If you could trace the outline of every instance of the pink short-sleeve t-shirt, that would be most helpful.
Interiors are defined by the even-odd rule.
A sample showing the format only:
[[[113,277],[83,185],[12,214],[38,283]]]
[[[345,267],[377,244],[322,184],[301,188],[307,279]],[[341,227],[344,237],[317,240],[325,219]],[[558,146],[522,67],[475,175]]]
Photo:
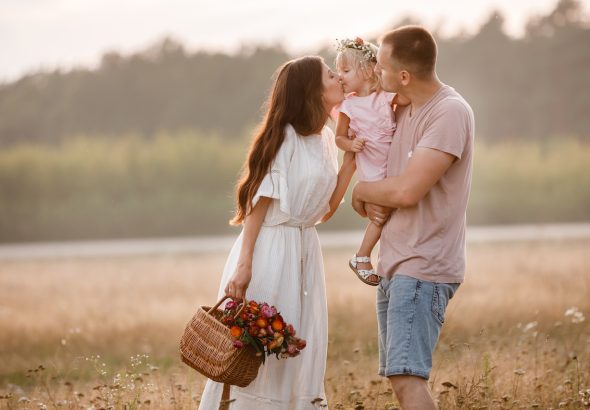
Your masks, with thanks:
[[[455,160],[447,171],[415,207],[395,209],[381,234],[378,270],[379,275],[390,278],[395,274],[401,274],[432,282],[445,283],[459,283],[463,281],[465,270],[465,219],[471,181],[474,132],[474,116],[469,104],[451,87],[443,85],[427,103],[410,114],[410,107],[398,107],[397,118],[396,143],[391,145],[388,157],[387,176],[397,176],[403,174],[416,148],[426,148],[438,150],[454,156]]]
[[[355,134],[357,138],[364,138],[366,141],[364,150],[355,155],[357,179],[361,181],[377,181],[385,178],[387,167],[387,157],[396,127],[395,119],[391,104],[395,94],[382,91],[378,93],[374,92],[367,96],[359,96],[352,94],[346,97],[340,108],[340,112],[346,115],[350,120],[349,127]]]

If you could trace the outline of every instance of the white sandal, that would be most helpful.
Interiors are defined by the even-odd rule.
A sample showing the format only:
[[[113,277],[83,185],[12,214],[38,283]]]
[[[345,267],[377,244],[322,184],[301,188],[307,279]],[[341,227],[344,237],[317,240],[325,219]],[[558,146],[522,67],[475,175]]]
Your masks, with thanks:
[[[381,278],[375,273],[374,269],[367,270],[363,269],[358,269],[357,267],[359,262],[364,263],[370,263],[371,261],[370,257],[366,256],[358,256],[355,254],[349,261],[349,266],[355,273],[360,280],[364,283],[371,286],[375,286],[379,285]],[[368,280],[368,278],[373,275],[377,276],[379,278],[376,282]]]

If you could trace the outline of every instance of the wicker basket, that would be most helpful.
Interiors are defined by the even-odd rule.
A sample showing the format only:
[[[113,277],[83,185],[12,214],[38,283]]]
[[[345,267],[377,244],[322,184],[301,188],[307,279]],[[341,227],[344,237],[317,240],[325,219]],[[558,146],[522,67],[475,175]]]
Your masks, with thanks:
[[[223,311],[217,308],[229,297],[225,296],[212,307],[201,306],[186,327],[180,342],[180,349],[182,361],[210,379],[225,384],[245,387],[255,379],[262,361],[262,356],[256,356],[256,350],[250,346],[238,349],[233,346],[234,338],[227,327],[219,321]],[[246,303],[245,299],[242,304],[242,308]],[[236,315],[240,314],[240,309]]]

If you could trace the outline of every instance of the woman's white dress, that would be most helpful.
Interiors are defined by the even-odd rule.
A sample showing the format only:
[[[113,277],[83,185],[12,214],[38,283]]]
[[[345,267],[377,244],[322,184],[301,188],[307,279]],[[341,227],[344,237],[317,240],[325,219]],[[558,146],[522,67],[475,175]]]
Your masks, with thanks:
[[[265,177],[254,199],[253,204],[262,196],[273,198],[263,223],[255,246],[252,264],[252,278],[246,294],[247,299],[275,305],[287,323],[293,324],[299,336],[307,340],[307,346],[297,358],[277,359],[273,356],[267,357],[266,363],[261,366],[257,377],[249,386],[242,388],[231,386],[230,398],[236,400],[230,404],[230,410],[285,410],[316,409],[326,405],[324,383],[327,349],[327,310],[323,262],[319,239],[314,225],[329,211],[329,200],[336,185],[338,166],[334,135],[328,127],[324,127],[320,135],[299,136],[290,124],[285,128],[285,138],[269,172]],[[200,402],[199,410],[218,410],[223,384],[208,380]],[[235,242],[226,263],[220,285],[218,297],[222,296],[227,283],[235,271],[242,243],[242,232]]]

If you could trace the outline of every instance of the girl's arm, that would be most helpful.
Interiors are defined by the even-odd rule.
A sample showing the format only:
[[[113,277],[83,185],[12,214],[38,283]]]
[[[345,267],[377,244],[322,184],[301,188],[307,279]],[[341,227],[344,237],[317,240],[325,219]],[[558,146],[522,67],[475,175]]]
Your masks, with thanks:
[[[252,276],[252,259],[257,238],[262,224],[272,199],[267,197],[260,197],[259,201],[255,205],[250,213],[244,218],[243,239],[242,246],[236,270],[226,286],[225,291],[226,295],[239,299],[244,299]]]
[[[336,145],[342,150],[346,152],[360,152],[364,147],[364,140],[355,138],[356,139],[349,139],[348,134],[350,119],[345,113],[340,112],[338,118],[336,128]]]
[[[356,168],[354,157],[354,153],[348,150],[344,155],[343,163],[339,171],[336,188],[334,190],[330,199],[329,204],[330,211],[322,218],[321,222],[327,221],[335,213],[345,194]]]

